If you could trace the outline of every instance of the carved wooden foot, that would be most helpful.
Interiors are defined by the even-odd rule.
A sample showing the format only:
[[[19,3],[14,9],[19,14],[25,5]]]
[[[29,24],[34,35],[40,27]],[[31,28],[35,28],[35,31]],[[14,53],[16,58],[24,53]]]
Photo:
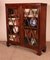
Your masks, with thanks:
[[[6,43],[9,48],[10,44],[7,42],[8,43]]]
[[[36,54],[40,56],[40,55],[43,53],[39,52]]]
[[[41,50],[44,52],[46,52],[46,47],[45,47]]]
[[[41,50],[38,50],[37,52],[37,56],[38,54],[39,56],[42,54]]]

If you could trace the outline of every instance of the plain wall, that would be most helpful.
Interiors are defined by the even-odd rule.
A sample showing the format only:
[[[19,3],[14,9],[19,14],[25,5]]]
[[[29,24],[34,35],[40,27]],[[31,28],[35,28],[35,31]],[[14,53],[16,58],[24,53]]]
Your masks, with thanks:
[[[7,36],[5,35],[7,35],[6,30],[6,14],[5,7],[5,3],[47,3],[47,14],[46,21],[47,19],[46,26],[46,40],[49,41],[50,41],[50,0],[0,0],[0,41],[6,41],[7,40]]]

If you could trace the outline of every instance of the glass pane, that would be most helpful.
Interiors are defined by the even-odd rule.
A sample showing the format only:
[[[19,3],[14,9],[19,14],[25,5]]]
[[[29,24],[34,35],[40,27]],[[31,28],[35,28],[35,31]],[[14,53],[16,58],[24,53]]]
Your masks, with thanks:
[[[38,18],[38,9],[25,9],[24,12],[24,17],[34,17]]]
[[[20,32],[19,31],[19,28],[16,26],[13,27],[13,32],[16,33]]]
[[[18,10],[16,9],[12,9],[14,8],[10,9],[9,7],[8,11],[8,15],[9,25],[19,25],[19,21]]]
[[[37,29],[38,25],[38,16],[39,12],[38,9],[24,9],[24,23],[23,21],[24,26],[24,30],[25,34],[24,41],[25,45],[29,45],[28,44],[32,46],[35,45],[37,45],[38,41],[38,35],[37,31],[38,27]]]
[[[17,10],[12,8],[9,8],[8,11],[8,15],[12,16],[13,17],[16,13],[17,15]]]
[[[17,42],[19,42],[19,36],[17,35],[18,36],[14,35],[9,35],[9,40]]]
[[[19,18],[18,9],[13,8],[9,8],[8,11],[8,24],[9,36],[9,40],[17,42],[19,42],[20,35],[19,34]]]
[[[25,29],[25,33],[24,42],[26,46],[28,44],[34,46],[32,45],[37,45],[38,41],[38,35],[36,30],[33,30]]]
[[[24,25],[30,27],[31,26],[35,28],[37,28],[37,23],[38,25],[37,19],[38,21],[38,13],[39,15],[38,11],[39,13],[38,9],[24,9]]]

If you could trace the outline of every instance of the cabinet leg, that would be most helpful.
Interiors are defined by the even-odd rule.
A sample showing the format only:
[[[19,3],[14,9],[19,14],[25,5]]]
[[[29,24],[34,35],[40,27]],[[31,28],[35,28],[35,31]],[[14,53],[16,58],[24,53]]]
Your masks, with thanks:
[[[44,52],[46,52],[46,47],[45,47],[41,50]]]
[[[7,46],[9,47],[10,46],[9,42],[6,42]]]
[[[38,51],[37,54],[38,55],[40,56],[42,53],[41,51]]]

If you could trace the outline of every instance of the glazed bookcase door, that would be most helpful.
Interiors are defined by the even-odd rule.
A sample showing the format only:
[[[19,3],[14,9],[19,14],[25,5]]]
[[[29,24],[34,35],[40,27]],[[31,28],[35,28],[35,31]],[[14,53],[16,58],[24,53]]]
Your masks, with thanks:
[[[7,18],[8,16],[7,21],[8,21],[7,24],[8,36],[8,41],[6,42],[10,42],[14,44],[20,44],[20,19],[18,11],[18,8],[14,8],[10,7],[7,9]]]
[[[38,35],[39,36],[38,32],[39,34],[39,9],[37,8],[24,8],[26,9],[22,9],[24,10],[23,13],[23,20],[24,32],[24,45],[28,47],[33,47],[31,48],[35,47],[38,47],[39,39]]]

